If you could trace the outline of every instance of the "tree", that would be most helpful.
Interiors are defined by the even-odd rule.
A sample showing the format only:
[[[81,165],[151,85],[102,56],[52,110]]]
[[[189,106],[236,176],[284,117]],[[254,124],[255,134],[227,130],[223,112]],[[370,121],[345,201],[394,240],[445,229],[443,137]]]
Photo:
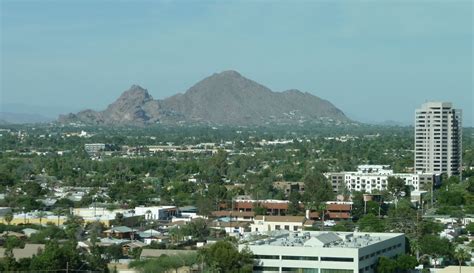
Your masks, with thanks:
[[[380,257],[377,263],[376,270],[377,273],[404,273],[409,272],[413,269],[418,265],[417,259],[413,256],[402,254],[404,255],[400,255],[393,259],[385,257]]]
[[[129,266],[132,268],[139,268],[140,272],[147,273],[154,273],[156,272],[161,273],[170,272],[171,268],[178,272],[178,269],[184,266],[189,266],[196,265],[200,263],[197,253],[189,253],[187,254],[182,254],[170,256],[164,255],[161,256],[156,259],[153,259],[141,261],[135,261],[131,262]]]
[[[305,192],[303,198],[307,203],[312,203],[319,204],[323,202],[331,200],[334,198],[334,194],[333,189],[331,183],[327,180],[325,176],[320,173],[313,172],[304,177],[305,188]]]
[[[352,222],[350,221],[339,221],[336,225],[331,228],[332,231],[340,231],[347,232],[352,231],[354,226]]]
[[[396,260],[397,270],[400,271],[404,272],[408,272],[413,269],[418,265],[418,260],[414,257],[410,255],[399,255]]]
[[[464,262],[471,259],[471,256],[469,252],[467,252],[465,248],[460,247],[454,252],[454,256],[457,261],[458,259],[459,265],[459,272],[461,273],[461,267]]]
[[[184,231],[182,232],[186,235],[189,235],[199,240],[204,240],[205,238],[209,236],[210,232],[209,228],[207,225],[206,221],[203,219],[196,219],[185,226],[183,227]]]
[[[52,240],[47,243],[44,251],[40,253],[32,259],[31,264],[31,270],[42,270],[55,271],[59,269],[63,269],[67,267],[72,270],[77,269],[84,269],[79,253],[76,249],[77,243],[73,240],[68,241],[68,242],[61,246],[59,244],[56,240]]]
[[[388,210],[387,225],[388,229],[393,232],[397,232],[404,233],[411,239],[416,233],[417,223],[417,212],[413,207],[410,201],[405,199],[403,199],[398,202],[398,206],[393,206]]]
[[[106,257],[110,260],[113,260],[117,262],[123,255],[122,250],[122,246],[118,244],[113,244],[105,248],[105,253]]]
[[[7,223],[9,226],[10,224],[13,219],[13,213],[11,212],[9,212],[5,214],[4,219]]]
[[[212,211],[213,211],[213,202],[210,198],[202,196],[203,195],[198,195],[198,196],[196,200],[196,206],[198,211],[200,215],[209,216],[210,216]]]
[[[235,245],[228,241],[219,241],[207,247],[200,250],[200,254],[203,258],[207,265],[213,269],[218,272],[252,272],[253,261],[252,254],[248,249],[244,249],[240,253]]]
[[[253,212],[254,210],[255,215],[266,215],[267,211],[267,209],[265,207],[258,203],[254,203],[253,208]]]
[[[72,215],[68,215],[68,217],[64,224],[66,226],[65,231],[66,233],[69,238],[75,240],[80,239],[83,227],[83,225],[84,221],[82,217]]]
[[[377,273],[395,273],[395,272],[397,268],[397,264],[395,260],[385,257],[379,257],[379,259],[377,263],[376,270]]]
[[[422,220],[422,221],[419,225],[420,236],[426,235],[428,234],[435,235],[440,233],[444,228],[442,224],[429,220]],[[474,224],[473,227],[474,229]]]
[[[115,222],[118,224],[116,225],[121,225],[123,224],[124,216],[122,213],[118,212],[117,214],[116,212],[115,218]]]
[[[46,212],[42,211],[38,211],[36,214],[36,217],[38,217],[40,222],[40,226],[42,227],[42,219],[47,215]]]
[[[359,220],[357,224],[360,231],[365,232],[384,232],[385,230],[385,225],[383,221],[376,216],[372,214],[368,214],[359,219]]]
[[[392,177],[392,176],[387,178],[387,190],[392,196],[395,200],[395,205],[397,206],[398,201],[400,197],[404,197],[405,196],[409,197],[410,195],[410,187],[406,185],[404,180],[402,178],[396,177]]]
[[[301,199],[301,195],[296,191],[292,191],[289,196],[289,201],[290,201],[288,205],[288,214],[292,215],[296,215],[300,213],[301,211],[300,203],[299,202]]]
[[[437,258],[445,256],[451,256],[453,253],[453,245],[448,239],[444,238],[440,238],[435,235],[426,235],[420,238],[420,249],[422,253],[431,256],[435,261],[435,268],[436,266],[436,262]]]
[[[353,200],[352,212],[353,218],[356,220],[360,218],[365,214],[364,210],[365,206],[364,197],[364,192],[357,191],[352,193],[352,202]]]
[[[474,234],[474,222],[470,222],[466,227],[466,229],[470,234]]]
[[[57,208],[53,210],[53,214],[57,216],[57,226],[61,225],[60,224],[60,217],[63,213],[64,215],[64,209],[60,208]]]

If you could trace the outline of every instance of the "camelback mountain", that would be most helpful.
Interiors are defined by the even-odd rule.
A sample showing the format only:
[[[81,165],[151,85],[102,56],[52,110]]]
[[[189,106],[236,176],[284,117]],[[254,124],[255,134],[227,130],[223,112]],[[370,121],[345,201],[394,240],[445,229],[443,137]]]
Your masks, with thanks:
[[[177,94],[168,98],[160,100],[154,100],[147,90],[137,85],[134,85],[103,111],[84,110],[76,114],[60,115],[58,122],[65,123],[77,122],[89,124],[118,125],[139,125],[161,123],[167,124],[180,122],[213,124],[222,125],[259,125],[272,123],[279,124],[295,124],[305,122],[348,122],[349,120],[344,113],[328,101],[308,93],[297,90],[289,90],[282,92],[275,92],[260,84],[244,77],[235,71],[225,71],[220,73],[216,73],[200,81],[190,88],[183,94]]]

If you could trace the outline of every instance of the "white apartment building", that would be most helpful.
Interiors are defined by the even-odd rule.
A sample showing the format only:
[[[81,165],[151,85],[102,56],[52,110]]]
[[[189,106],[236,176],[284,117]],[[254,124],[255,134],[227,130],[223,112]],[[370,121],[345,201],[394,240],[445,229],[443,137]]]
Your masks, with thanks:
[[[415,172],[429,172],[437,174],[445,173],[449,176],[460,174],[462,163],[462,111],[459,109],[454,109],[452,103],[446,102],[429,102],[422,104],[421,108],[416,109],[415,118]]]
[[[88,143],[90,144],[85,144],[84,147],[85,151],[89,154],[94,154],[99,152],[105,150],[107,145],[103,143]]]
[[[435,175],[432,173],[395,173],[391,170],[389,165],[359,165],[356,172],[333,172],[324,174],[326,177],[332,184],[334,192],[339,192],[344,185],[349,191],[363,191],[370,193],[375,190],[381,191],[387,189],[388,179],[390,177],[397,177],[403,179],[406,185],[411,186],[413,190],[418,191],[426,189],[427,187],[431,187],[431,183],[435,182]]]
[[[377,233],[331,232],[314,231],[298,232],[280,231],[269,233],[267,238],[257,237],[252,234],[245,234],[239,245],[239,250],[247,247],[252,251],[257,262],[252,272],[273,273],[288,273],[292,272],[319,273],[374,273],[376,264],[380,256],[391,257],[405,253],[405,235],[400,233]]]

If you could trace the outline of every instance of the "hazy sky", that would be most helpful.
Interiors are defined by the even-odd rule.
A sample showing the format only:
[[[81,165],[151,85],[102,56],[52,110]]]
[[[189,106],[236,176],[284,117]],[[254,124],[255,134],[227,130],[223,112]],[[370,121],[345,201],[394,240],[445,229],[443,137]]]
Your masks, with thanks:
[[[9,1],[1,0],[1,104],[18,103],[41,106],[66,107],[72,110],[87,108],[102,109],[133,84],[147,88],[154,98],[163,98],[178,92],[184,92],[193,84],[212,73],[232,69],[276,91],[296,88],[329,100],[351,117],[363,121],[391,121],[412,122],[415,108],[427,100],[447,100],[464,110],[464,124],[473,126],[473,1],[463,1],[230,1]]]

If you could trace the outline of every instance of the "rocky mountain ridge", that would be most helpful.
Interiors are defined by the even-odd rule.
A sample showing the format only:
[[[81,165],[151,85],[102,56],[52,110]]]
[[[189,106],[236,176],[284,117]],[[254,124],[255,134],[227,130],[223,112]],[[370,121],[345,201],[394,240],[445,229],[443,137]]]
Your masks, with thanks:
[[[137,85],[134,85],[103,111],[84,110],[76,114],[61,115],[59,121],[63,123],[77,122],[91,124],[117,125],[121,124],[138,125],[160,123],[200,123],[230,125],[255,125],[273,123],[293,124],[305,122],[319,122],[323,121],[336,122],[350,122],[344,113],[329,102],[311,94],[294,89],[281,92],[275,92],[260,84],[244,77],[235,71],[225,71],[220,73],[216,73],[202,80],[191,87],[183,94],[178,94],[162,100],[154,100],[147,90]]]

